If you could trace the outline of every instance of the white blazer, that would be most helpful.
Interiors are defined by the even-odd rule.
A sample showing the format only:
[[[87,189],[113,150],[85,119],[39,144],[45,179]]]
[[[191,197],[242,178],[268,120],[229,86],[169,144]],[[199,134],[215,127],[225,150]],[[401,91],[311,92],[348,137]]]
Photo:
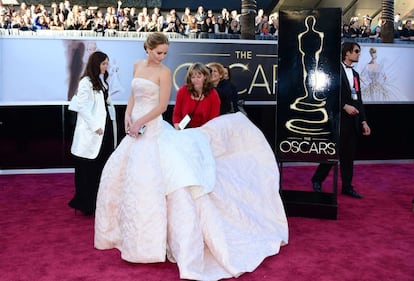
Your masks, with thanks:
[[[89,77],[85,77],[80,80],[76,96],[72,100],[69,109],[73,110],[78,112],[71,150],[72,154],[82,158],[93,159],[97,157],[102,144],[103,135],[99,135],[95,132],[100,128],[105,129],[106,115],[107,113],[105,108],[106,104],[104,100],[104,94],[102,90],[93,90],[93,86]],[[109,95],[107,99],[107,104],[110,114],[110,118],[113,122],[114,136],[114,149],[117,142],[117,136],[115,110],[115,108]]]

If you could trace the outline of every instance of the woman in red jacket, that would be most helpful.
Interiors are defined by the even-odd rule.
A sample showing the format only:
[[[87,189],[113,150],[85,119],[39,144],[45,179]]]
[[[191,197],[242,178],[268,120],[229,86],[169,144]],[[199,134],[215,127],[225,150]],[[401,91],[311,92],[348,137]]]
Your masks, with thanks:
[[[220,114],[220,99],[218,94],[210,80],[210,71],[204,64],[198,63],[194,63],[188,70],[186,76],[186,83],[177,91],[176,101],[173,113],[173,124],[176,129],[192,128],[199,127]]]

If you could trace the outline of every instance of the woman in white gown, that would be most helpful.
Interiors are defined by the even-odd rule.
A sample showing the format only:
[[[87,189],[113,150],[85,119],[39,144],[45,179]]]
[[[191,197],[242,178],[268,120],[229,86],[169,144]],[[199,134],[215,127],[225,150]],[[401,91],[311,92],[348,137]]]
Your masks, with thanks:
[[[239,276],[245,272],[251,272],[267,257],[278,253],[281,246],[288,243],[288,226],[278,188],[279,176],[277,164],[272,151],[262,133],[241,113],[224,115],[214,119],[199,128],[177,131],[162,119],[162,113],[167,108],[171,86],[170,71],[161,63],[167,54],[168,38],[161,33],[151,33],[144,44],[148,55],[146,59],[135,64],[131,96],[127,106],[125,126],[128,134],[108,160],[102,174],[98,195],[95,219],[95,248],[100,249],[119,249],[123,260],[135,263],[163,262],[167,258],[178,265],[180,278],[196,280],[214,280]],[[143,125],[147,126],[143,134],[137,133]]]

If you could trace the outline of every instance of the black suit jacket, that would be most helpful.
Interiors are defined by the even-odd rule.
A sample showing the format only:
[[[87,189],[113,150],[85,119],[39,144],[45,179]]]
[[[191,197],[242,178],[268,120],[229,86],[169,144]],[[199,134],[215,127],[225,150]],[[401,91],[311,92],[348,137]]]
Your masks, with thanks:
[[[356,91],[357,96],[357,100],[352,100],[352,91],[350,86],[343,66],[341,66],[341,127],[341,131],[346,131],[351,129],[351,128],[355,129],[359,135],[362,131],[361,125],[363,121],[366,121],[366,116],[364,107],[361,95],[361,87],[359,74],[353,69],[352,70],[353,74],[356,79],[358,86],[356,87],[359,91]],[[343,108],[346,104],[351,105],[357,108],[360,113],[357,115],[348,115]]]

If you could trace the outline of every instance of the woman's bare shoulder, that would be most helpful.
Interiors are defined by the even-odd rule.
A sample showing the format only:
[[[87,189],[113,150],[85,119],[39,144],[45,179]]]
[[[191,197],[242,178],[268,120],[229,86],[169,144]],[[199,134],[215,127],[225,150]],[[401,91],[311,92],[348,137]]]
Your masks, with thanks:
[[[143,60],[139,59],[135,61],[134,64],[134,70],[137,66],[138,68],[141,64],[142,66]]]
[[[163,64],[160,65],[160,70],[164,72],[165,74],[165,72],[170,73],[171,72],[170,68],[166,66]]]
[[[143,74],[147,73],[146,68],[146,64],[145,66],[144,60],[136,60],[133,67],[133,77],[139,76],[143,76]]]

